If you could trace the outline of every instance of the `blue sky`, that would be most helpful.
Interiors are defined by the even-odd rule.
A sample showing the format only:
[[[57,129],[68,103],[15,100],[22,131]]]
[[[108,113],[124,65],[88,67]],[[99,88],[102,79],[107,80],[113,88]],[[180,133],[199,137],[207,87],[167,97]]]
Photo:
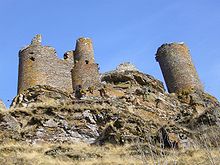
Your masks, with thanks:
[[[159,66],[154,57],[157,49],[162,43],[177,41],[184,41],[189,47],[195,64],[200,77],[205,87],[206,91],[220,99],[219,85],[220,83],[220,12],[220,0],[157,0],[0,0],[0,54],[1,58],[0,63],[0,74],[1,78],[0,85],[0,97],[8,106],[15,95],[16,97],[17,85],[18,61],[18,52],[20,48],[28,44],[34,35],[39,33],[43,35],[43,44],[52,46],[56,48],[59,57],[62,57],[65,51],[74,49],[76,39],[83,36],[92,38],[94,43],[95,51],[95,57],[100,66],[101,72],[112,70],[119,64],[125,61],[129,61],[137,66],[140,70],[157,78],[163,81],[163,78]]]

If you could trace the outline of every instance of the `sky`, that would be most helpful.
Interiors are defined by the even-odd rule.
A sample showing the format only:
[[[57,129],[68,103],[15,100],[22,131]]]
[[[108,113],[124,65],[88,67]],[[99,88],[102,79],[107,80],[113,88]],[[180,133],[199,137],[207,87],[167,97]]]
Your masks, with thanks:
[[[155,60],[155,54],[157,50],[163,43],[176,42],[185,42],[190,49],[193,60],[201,80],[204,86],[206,91],[220,99],[220,53],[220,1],[218,0],[116,0],[0,0],[0,78],[0,98],[9,106],[12,100],[17,95],[18,63],[18,51],[26,45],[28,45],[35,34],[43,34],[42,44],[52,46],[57,50],[58,57],[62,58],[64,53],[68,50],[74,50],[76,39],[80,37],[88,37],[92,38],[94,45],[96,62],[99,63],[101,73],[115,69],[117,65],[123,62],[131,62],[142,72],[149,74],[162,81],[164,81],[159,65]]]

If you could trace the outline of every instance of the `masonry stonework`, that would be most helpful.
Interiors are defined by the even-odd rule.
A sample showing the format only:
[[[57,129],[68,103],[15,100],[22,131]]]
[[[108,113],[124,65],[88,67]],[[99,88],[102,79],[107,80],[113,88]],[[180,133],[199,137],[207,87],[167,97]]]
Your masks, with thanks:
[[[91,39],[87,38],[79,38],[76,43],[76,46],[74,54],[74,66],[72,70],[72,74],[73,88],[75,90],[79,89],[77,88],[87,89],[90,87],[94,87],[99,85],[100,83],[100,77],[99,73],[98,64],[95,63],[94,56],[94,52],[92,43]]]
[[[48,85],[69,92],[73,91],[72,86],[71,74],[71,70],[73,65],[73,55],[72,51],[67,52],[64,56],[64,60],[58,58],[55,49],[51,47],[47,46],[42,46],[41,43],[41,35],[36,35],[31,42],[31,44],[19,51],[19,65],[18,88],[18,93],[22,93],[25,89],[38,85]]]
[[[194,66],[190,55],[189,50],[185,44],[181,43],[172,43],[168,44],[163,44],[157,51],[156,55],[156,59],[159,63],[169,92],[171,93],[175,93],[191,89],[199,90],[203,90],[203,87],[199,79],[199,77]]]
[[[77,93],[90,88],[91,87],[99,87],[101,84],[98,64],[95,63],[93,45],[91,39],[87,38],[79,38],[76,42],[75,50],[67,51],[64,55],[64,59],[59,59],[54,48],[49,46],[44,46],[40,43],[42,39],[41,35],[36,35],[32,40],[30,45],[27,46],[19,51],[19,66],[18,89],[18,94],[31,87],[38,85],[47,85],[64,91],[70,93]],[[176,93],[191,89],[199,90],[203,91],[203,87],[199,79],[198,75],[194,66],[188,49],[186,45],[182,43],[172,43],[168,44],[164,44],[157,50],[156,59],[159,63],[168,89],[169,93]],[[131,68],[128,64],[122,66],[121,70]]]

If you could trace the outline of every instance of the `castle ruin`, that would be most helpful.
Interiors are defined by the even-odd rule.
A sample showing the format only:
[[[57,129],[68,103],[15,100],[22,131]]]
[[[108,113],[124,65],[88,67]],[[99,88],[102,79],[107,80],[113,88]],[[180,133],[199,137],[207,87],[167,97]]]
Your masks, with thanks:
[[[93,45],[91,39],[87,38],[79,38],[76,42],[75,50],[67,51],[64,55],[64,59],[58,59],[55,49],[49,46],[42,46],[41,41],[41,35],[36,35],[31,42],[31,44],[19,51],[19,66],[18,89],[18,94],[31,87],[38,85],[46,85],[51,86],[69,93],[79,91],[82,89],[88,90],[90,88],[97,87],[101,84],[98,64],[95,63]],[[186,45],[182,43],[172,43],[168,44],[164,44],[157,50],[156,59],[159,63],[169,92],[174,93],[192,89],[203,91],[203,87],[199,79],[198,75],[194,66],[188,49]]]
[[[49,46],[42,46],[41,41],[41,35],[36,35],[32,40],[30,45],[27,46],[19,51],[19,63],[18,86],[18,94],[31,87],[38,85],[46,85],[51,86],[69,93],[72,93],[76,86],[80,85],[87,88],[90,86],[98,84],[99,80],[99,76],[98,67],[95,63],[93,49],[91,40],[87,38],[81,38],[77,40],[76,51],[72,50],[68,51],[64,54],[64,59],[59,59],[54,48]]]
[[[202,90],[203,92],[203,87],[199,79],[199,77],[196,70],[194,66],[190,55],[189,50],[185,44],[183,43],[171,43],[169,44],[163,44],[157,51],[156,55],[156,59],[159,63],[169,92],[174,93],[181,92],[181,91],[194,89],[195,90]]]

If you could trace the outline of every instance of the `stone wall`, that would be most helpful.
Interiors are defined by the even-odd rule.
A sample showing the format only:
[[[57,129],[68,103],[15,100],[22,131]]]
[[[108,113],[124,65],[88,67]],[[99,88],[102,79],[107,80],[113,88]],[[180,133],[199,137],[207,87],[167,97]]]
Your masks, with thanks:
[[[166,83],[169,92],[171,93],[180,92],[184,90],[194,89],[199,90],[203,90],[203,87],[199,79],[199,77],[194,66],[188,49],[186,45],[182,43],[171,43],[169,44],[163,44],[157,51],[156,55],[156,59],[159,63]]]
[[[19,66],[18,89],[18,93],[22,93],[25,89],[38,85],[47,85],[63,90],[67,92],[71,92],[73,91],[72,86],[71,74],[71,70],[73,66],[73,56],[69,50],[69,56],[66,55],[64,60],[60,59],[57,57],[55,49],[51,47],[47,46],[43,46],[42,47],[41,42],[40,38],[42,37],[38,35],[32,40],[32,44],[19,51]]]
[[[81,65],[78,63],[78,65],[75,65],[73,71],[72,69],[72,74],[73,88],[75,89],[78,87],[76,86],[81,86],[81,88],[86,89],[93,86],[98,86],[100,82],[99,74],[98,70],[98,66],[97,64],[93,64]]]

